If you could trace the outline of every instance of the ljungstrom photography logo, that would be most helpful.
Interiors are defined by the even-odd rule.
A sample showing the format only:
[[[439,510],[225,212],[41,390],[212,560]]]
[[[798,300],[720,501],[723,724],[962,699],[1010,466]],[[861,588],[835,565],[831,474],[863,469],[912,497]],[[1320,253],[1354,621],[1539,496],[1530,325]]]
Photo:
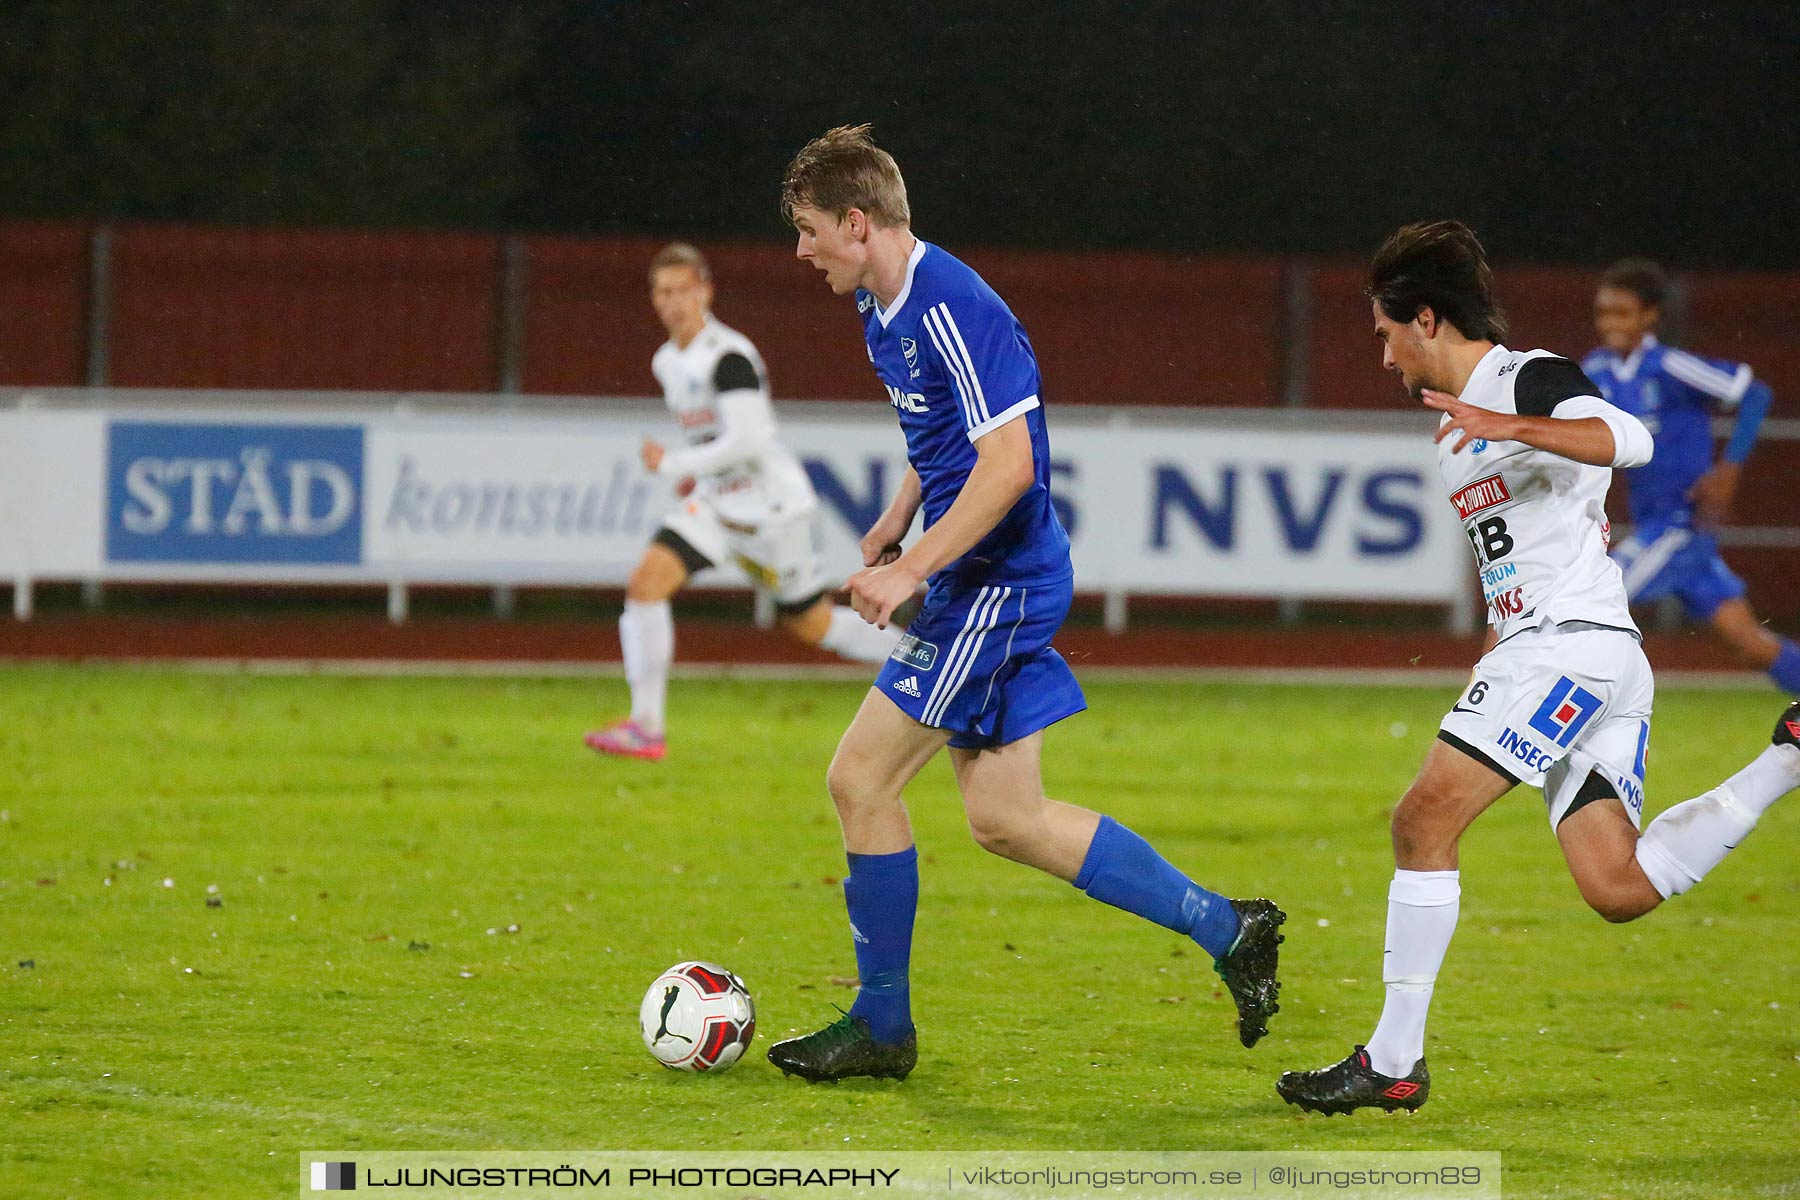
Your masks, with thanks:
[[[329,1191],[356,1190],[356,1164],[352,1162],[315,1162],[310,1163],[311,1181],[311,1191]]]

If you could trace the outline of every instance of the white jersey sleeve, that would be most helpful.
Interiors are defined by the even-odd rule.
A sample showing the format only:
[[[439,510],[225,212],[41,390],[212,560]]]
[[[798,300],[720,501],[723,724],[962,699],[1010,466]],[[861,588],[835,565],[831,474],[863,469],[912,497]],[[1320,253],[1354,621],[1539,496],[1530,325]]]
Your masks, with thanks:
[[[717,395],[714,408],[716,433],[707,441],[665,454],[658,472],[676,477],[713,475],[735,466],[755,460],[767,453],[776,440],[776,426],[769,398],[763,392],[739,389]]]
[[[1581,396],[1568,399],[1556,406],[1553,416],[1559,419],[1597,418],[1604,422],[1613,434],[1615,448],[1611,466],[1615,468],[1629,468],[1643,465],[1651,460],[1654,450],[1654,440],[1648,429],[1638,418],[1598,396]]]
[[[697,498],[711,504],[723,518],[738,525],[757,526],[773,518],[812,512],[817,502],[803,468],[780,441],[763,363],[753,344],[741,334],[711,317],[685,348],[668,342],[657,352],[652,365],[672,414],[680,424],[687,446],[666,452],[658,473],[697,480]]]

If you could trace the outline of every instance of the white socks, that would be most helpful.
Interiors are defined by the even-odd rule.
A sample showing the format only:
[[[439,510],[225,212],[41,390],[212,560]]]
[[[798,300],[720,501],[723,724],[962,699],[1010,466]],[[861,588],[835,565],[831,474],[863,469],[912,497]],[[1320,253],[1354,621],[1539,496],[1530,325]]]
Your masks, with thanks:
[[[1381,1018],[1366,1047],[1373,1068],[1384,1075],[1400,1079],[1410,1074],[1423,1053],[1425,1023],[1434,984],[1458,919],[1460,895],[1459,871],[1396,871],[1390,890],[1383,970],[1386,996]]]
[[[647,733],[657,736],[663,735],[667,685],[673,654],[673,624],[670,602],[638,602],[627,600],[618,625],[626,677],[632,698],[631,719]]]
[[[670,602],[639,602],[627,600],[618,624],[626,678],[631,692],[631,719],[647,733],[660,737],[664,733],[667,688],[674,648],[672,612]],[[899,642],[900,631],[893,627],[883,630],[864,622],[852,609],[833,605],[827,630],[820,644],[824,648],[852,661],[878,663],[886,659]]]
[[[1387,994],[1380,1020],[1366,1047],[1373,1070],[1394,1078],[1406,1077],[1422,1057],[1426,1019],[1434,984],[1459,916],[1460,885],[1458,871],[1419,872],[1397,869],[1390,889],[1383,976]],[[1752,830],[1762,814],[1781,796],[1800,787],[1800,747],[1770,746],[1751,764],[1705,795],[1679,804],[1657,817],[1639,840],[1635,857],[1651,882],[1666,899],[1693,886]]]
[[[1800,788],[1800,747],[1785,745],[1771,745],[1746,767],[1726,781],[1723,786],[1730,789],[1740,804],[1754,813],[1758,819],[1775,801],[1790,791]]]
[[[1800,786],[1800,748],[1783,745],[1767,747],[1756,760],[1713,790],[1668,809],[1653,820],[1637,844],[1636,859],[1653,886],[1666,899],[1688,890],[1715,867],[1750,833],[1763,813],[1781,796]]]
[[[866,622],[851,609],[840,605],[831,607],[829,626],[819,645],[847,660],[870,663],[879,663],[887,659],[898,643],[901,635],[899,630],[891,625],[884,630]]]

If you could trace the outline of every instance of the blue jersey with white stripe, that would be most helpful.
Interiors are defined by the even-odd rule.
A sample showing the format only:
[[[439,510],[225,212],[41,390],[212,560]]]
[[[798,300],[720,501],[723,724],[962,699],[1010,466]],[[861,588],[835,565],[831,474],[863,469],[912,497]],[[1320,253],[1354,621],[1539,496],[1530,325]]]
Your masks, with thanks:
[[[994,529],[939,574],[964,586],[1033,585],[1071,578],[1069,540],[1051,503],[1049,446],[1037,362],[1026,332],[1000,297],[970,268],[940,248],[918,240],[909,260],[905,285],[886,311],[866,290],[856,293],[869,355],[897,413],[907,444],[909,461],[920,478],[925,525],[928,529],[950,509],[976,462],[976,440],[1012,420],[1027,421],[1034,463],[1035,481]]]
[[[1654,435],[1654,456],[1648,464],[1626,471],[1633,525],[1689,524],[1693,515],[1688,493],[1698,479],[1711,469],[1715,456],[1711,423],[1715,405],[1734,409],[1753,385],[1752,369],[1743,364],[1701,356],[1663,345],[1653,336],[1648,336],[1631,354],[1622,357],[1604,347],[1591,352],[1581,365],[1609,402],[1639,418]]]

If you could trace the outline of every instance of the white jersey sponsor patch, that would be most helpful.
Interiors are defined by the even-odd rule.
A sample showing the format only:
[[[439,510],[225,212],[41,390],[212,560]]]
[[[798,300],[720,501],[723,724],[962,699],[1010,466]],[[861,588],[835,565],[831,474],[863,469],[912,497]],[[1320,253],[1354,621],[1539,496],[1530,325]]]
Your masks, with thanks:
[[[1604,507],[1612,469],[1588,465],[1520,443],[1477,440],[1453,454],[1453,436],[1439,443],[1439,462],[1444,484],[1476,557],[1489,621],[1503,638],[1547,622],[1583,621],[1635,631],[1619,569],[1607,556],[1610,528]],[[1527,363],[1548,359],[1540,374],[1553,365],[1566,378],[1575,368],[1543,350],[1518,352],[1498,345],[1481,360],[1461,394],[1462,402],[1508,415],[1520,412],[1517,388]]]

